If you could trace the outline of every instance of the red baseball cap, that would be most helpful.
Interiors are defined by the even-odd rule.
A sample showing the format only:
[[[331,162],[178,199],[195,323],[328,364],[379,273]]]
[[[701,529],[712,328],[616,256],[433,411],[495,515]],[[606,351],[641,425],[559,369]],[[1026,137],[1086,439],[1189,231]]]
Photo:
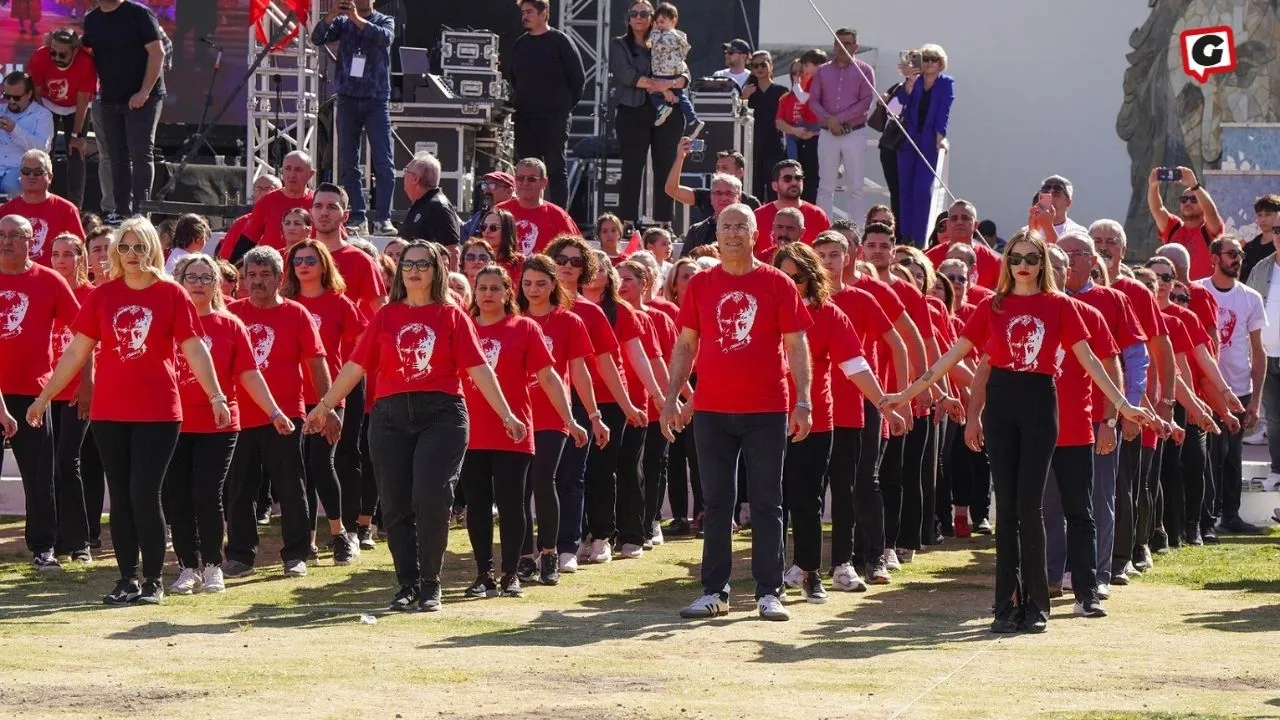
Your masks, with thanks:
[[[483,180],[501,184],[514,189],[515,181],[514,177],[509,173],[498,171],[494,171],[483,176]]]

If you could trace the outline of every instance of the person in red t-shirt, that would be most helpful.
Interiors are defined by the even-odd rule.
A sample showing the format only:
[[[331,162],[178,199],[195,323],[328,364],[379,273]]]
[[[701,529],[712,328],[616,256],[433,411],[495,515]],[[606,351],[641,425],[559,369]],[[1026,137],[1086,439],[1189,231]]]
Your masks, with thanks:
[[[1057,349],[1070,350],[1122,415],[1145,424],[1155,419],[1143,409],[1131,406],[1107,375],[1086,341],[1084,325],[1069,299],[1059,293],[1048,269],[1044,227],[1051,229],[1051,214],[1033,207],[1029,225],[1034,230],[1017,233],[1006,246],[997,295],[976,310],[952,349],[900,394],[886,398],[885,407],[901,407],[928,388],[975,347],[982,347],[990,367],[989,379],[976,378],[966,426],[966,442],[976,450],[986,442],[996,493],[998,514],[994,633],[1043,632],[1047,627],[1049,596],[1041,506],[1058,426],[1054,376],[1059,365]]]
[[[518,242],[517,251],[524,255],[543,252],[554,240],[563,235],[578,236],[580,232],[575,222],[563,208],[543,198],[548,183],[545,164],[537,158],[525,158],[516,165],[516,187],[515,197],[497,204],[494,208],[509,211],[515,219]]]
[[[976,280],[975,286],[994,290],[999,275],[1000,255],[983,243],[974,240],[974,231],[977,215],[976,206],[965,200],[956,200],[948,210],[946,238],[940,236],[938,244],[925,251],[926,257],[937,267],[944,260],[952,256],[950,251],[954,246],[961,245],[968,246],[975,255],[975,261],[968,264],[974,269]]]
[[[304,413],[304,383],[308,376],[317,396],[325,394],[330,384],[325,348],[309,311],[297,302],[280,296],[284,262],[276,249],[260,245],[245,253],[243,279],[249,297],[230,303],[228,310],[242,320],[247,327],[256,364],[280,407],[276,411],[294,422],[295,429],[282,436],[274,425],[279,415],[263,413],[256,405],[241,406],[241,428],[231,466],[224,575],[234,578],[253,573],[259,544],[257,503],[265,466],[270,475],[272,495],[281,505],[282,558],[285,576],[306,576],[306,562],[311,550],[308,502],[303,470],[300,422]],[[326,416],[326,433],[331,442],[337,440],[340,420],[332,410]]]
[[[216,253],[218,258],[232,262],[238,261],[238,257],[232,258],[239,239],[243,234],[244,229],[252,215],[252,211],[233,220],[216,246]],[[258,177],[252,185],[250,202],[255,205],[266,195],[282,186],[280,179],[273,175],[265,174]],[[227,299],[232,299],[232,295],[226,295]],[[249,248],[246,244],[244,252]]]
[[[305,430],[310,434],[325,432],[326,418],[370,370],[377,373],[368,443],[381,497],[382,526],[386,528],[399,588],[389,608],[398,611],[441,609],[440,572],[447,546],[453,491],[466,451],[469,421],[460,376],[468,376],[500,420],[503,429],[514,442],[522,442],[529,429],[512,411],[492,369],[486,362],[474,327],[463,311],[447,300],[447,262],[440,246],[415,240],[405,247],[386,305],[378,310],[334,382],[307,417]]]
[[[485,240],[494,251],[493,261],[504,268],[514,278],[520,275],[524,257],[518,250],[518,241],[515,217],[506,210],[496,209],[489,212],[478,227],[479,237]]]
[[[67,160],[68,180],[67,199],[78,208],[83,202],[89,108],[98,90],[98,82],[96,64],[92,53],[82,50],[78,33],[71,28],[59,28],[51,33],[47,43],[34,51],[25,69],[36,85],[36,94],[41,104],[53,114],[55,134],[60,130],[65,136],[68,148]]]
[[[732,562],[731,544],[739,455],[745,457],[752,524],[753,573],[758,612],[767,620],[788,620],[790,615],[781,603],[783,535],[783,460],[789,442],[800,443],[808,436],[814,410],[809,393],[811,370],[805,332],[814,324],[791,279],[777,269],[759,262],[752,255],[758,236],[755,214],[746,205],[736,204],[725,208],[717,219],[716,236],[722,264],[691,277],[679,316],[680,336],[673,350],[669,391],[660,421],[668,440],[687,423],[687,410],[678,398],[698,358],[699,382],[692,404],[700,472],[706,509],[702,527],[704,534],[701,576],[703,595],[680,612],[686,619],[727,615]],[[788,371],[795,386],[794,403],[788,397]]]
[[[329,251],[320,240],[306,239],[292,246],[285,258],[285,271],[279,294],[306,308],[320,335],[329,376],[335,378],[368,323],[345,292],[348,288]],[[323,502],[330,530],[335,565],[345,565],[361,552],[354,527],[344,527],[344,518],[358,514],[358,510],[346,506],[359,503],[359,475],[340,483],[334,460],[337,445],[321,435],[308,435],[303,440],[303,452],[308,499],[309,529],[314,543],[318,500]],[[317,382],[304,383],[304,401],[307,411],[313,410],[319,398]],[[338,417],[345,420],[345,406],[334,409]],[[318,192],[316,197],[323,200],[328,197]],[[358,429],[359,423],[353,421],[352,425]]]
[[[1212,275],[1210,245],[1224,230],[1224,224],[1216,206],[1209,194],[1201,185],[1190,168],[1178,167],[1176,183],[1184,188],[1179,191],[1179,211],[1176,216],[1164,207],[1158,173],[1163,168],[1153,168],[1149,174],[1147,199],[1149,208],[1162,243],[1173,243],[1183,246],[1190,255],[1189,273],[1191,281]]]
[[[535,433],[527,433],[520,442],[514,442],[503,429],[501,420],[486,404],[477,384],[468,378],[463,385],[469,408],[473,408],[468,447],[461,471],[468,507],[467,529],[477,567],[477,578],[465,594],[476,597],[523,594],[517,569],[526,532],[524,503],[526,478],[535,452]],[[578,448],[587,445],[587,432],[573,417],[566,389],[538,322],[519,316],[510,278],[500,266],[491,265],[477,275],[471,312],[483,355],[497,377],[504,396],[527,428],[535,427],[532,393],[542,394],[549,401],[563,429]],[[502,553],[502,578],[495,583],[492,558],[493,524],[490,510],[496,503],[500,521]],[[541,569],[544,575],[557,569],[555,552],[542,554]]]
[[[793,62],[791,70],[791,88],[779,101],[774,123],[778,130],[782,132],[786,141],[787,157],[800,161],[806,176],[817,179],[819,171],[818,140],[821,123],[808,105],[809,89],[818,67],[827,62],[828,55],[820,49],[812,49],[804,53],[798,60]],[[817,186],[815,181],[802,196],[807,202],[816,202]]]
[[[586,449],[566,446],[567,432],[559,415],[544,393],[536,393],[532,393],[533,411],[534,454],[525,496],[526,531],[523,548],[526,559],[535,560],[542,585],[558,584],[560,572],[575,572],[577,567],[576,541],[581,524],[582,489],[573,494],[569,485],[557,482],[557,470],[563,466],[562,453]],[[578,315],[570,311],[572,297],[558,281],[555,263],[545,255],[535,254],[526,260],[517,298],[521,312],[539,324],[563,383],[573,385],[573,416],[578,424],[591,424],[596,448],[602,448],[609,444],[611,434],[599,411],[588,365],[596,356],[587,326]],[[559,549],[558,539],[561,534],[561,511],[571,511],[576,500],[578,527],[572,529],[572,548]],[[537,545],[534,544],[531,502],[536,495],[538,511]]]
[[[67,200],[50,192],[53,169],[52,159],[45,150],[33,149],[24,153],[20,165],[22,193],[0,206],[0,216],[19,215],[30,221],[33,231],[30,247],[31,259],[47,268],[50,264],[50,253],[53,239],[66,231],[83,240],[85,234],[77,207]]]
[[[1216,358],[1219,351],[1220,337],[1218,325],[1218,304],[1212,292],[1199,283],[1190,280],[1191,258],[1185,247],[1177,244],[1166,244],[1156,249],[1156,256],[1167,259],[1175,272],[1176,279],[1187,287],[1190,299],[1189,309],[1195,314],[1211,341],[1212,351]]]
[[[239,238],[224,237],[222,243],[232,242],[230,256],[223,256],[235,264],[253,245],[265,245],[282,251],[285,247],[282,231],[282,221],[285,214],[293,208],[312,209],[313,193],[308,185],[315,173],[311,157],[303,151],[293,151],[285,156],[281,169],[282,188],[266,193],[256,204]]]
[[[27,410],[27,422],[36,428],[43,424],[50,401],[75,378],[98,344],[90,418],[111,493],[111,535],[121,579],[105,599],[106,604],[144,603],[159,604],[165,596],[161,576],[165,551],[165,522],[161,504],[161,486],[184,419],[175,367],[174,349],[177,345],[209,401],[215,426],[222,427],[231,422],[230,410],[208,351],[200,338],[201,324],[188,295],[164,273],[164,260],[157,231],[146,219],[135,219],[121,224],[111,255],[111,279],[93,291],[71,325],[75,336],[43,390]],[[141,552],[143,581],[140,585],[135,576]]]
[[[7,401],[13,416],[23,417],[35,402],[54,367],[54,351],[51,339],[58,327],[70,327],[79,309],[79,303],[65,279],[48,267],[34,263],[29,254],[32,238],[32,226],[24,217],[7,215],[0,219],[0,385],[7,393]],[[19,467],[26,499],[25,541],[35,570],[46,571],[60,569],[54,550],[64,549],[79,562],[88,558],[86,538],[76,540],[76,547],[54,547],[60,531],[57,503],[53,423],[38,426],[20,423],[15,434],[8,434]],[[73,409],[72,421],[79,417]]]
[[[623,243],[624,228],[620,219],[612,213],[604,213],[595,220],[595,238],[600,250],[605,253],[612,265],[616,267],[627,259],[626,247]]]
[[[804,217],[802,241],[811,245],[819,234],[829,229],[831,225],[829,218],[821,207],[801,199],[805,178],[800,163],[794,160],[784,160],[777,163],[772,170],[772,187],[778,196],[777,200],[761,205],[755,212],[756,221],[760,231],[759,247],[767,249],[775,245],[772,235],[774,218],[780,209],[789,207],[798,209]]]
[[[198,588],[205,593],[225,590],[222,561],[224,535],[223,492],[240,428],[240,409],[236,390],[239,385],[251,401],[272,418],[275,431],[286,436],[293,434],[294,424],[279,410],[255,361],[247,329],[240,319],[228,312],[219,285],[215,262],[205,254],[190,254],[177,263],[173,278],[187,291],[200,318],[202,343],[207,348],[220,384],[226,391],[231,422],[221,427],[210,421],[209,404],[188,364],[180,354],[174,358],[184,418],[178,441],[166,472],[163,494],[166,519],[172,529],[172,543],[182,571],[169,590],[176,594],[191,594]]]

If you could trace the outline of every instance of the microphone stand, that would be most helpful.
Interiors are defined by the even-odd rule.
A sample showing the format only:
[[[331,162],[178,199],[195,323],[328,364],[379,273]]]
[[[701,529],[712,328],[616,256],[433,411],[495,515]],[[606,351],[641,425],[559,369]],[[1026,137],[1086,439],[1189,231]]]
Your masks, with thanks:
[[[184,154],[187,149],[197,149],[201,146],[207,147],[211,154],[216,157],[218,153],[203,133],[209,113],[213,103],[215,86],[224,50],[206,37],[202,37],[198,40],[208,45],[217,52],[208,85],[201,117],[196,133],[188,138],[184,147]]]

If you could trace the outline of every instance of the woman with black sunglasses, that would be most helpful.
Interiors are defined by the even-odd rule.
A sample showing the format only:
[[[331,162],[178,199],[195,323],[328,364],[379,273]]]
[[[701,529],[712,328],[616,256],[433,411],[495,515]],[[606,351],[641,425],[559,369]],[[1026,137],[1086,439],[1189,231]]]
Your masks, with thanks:
[[[386,530],[400,588],[390,604],[392,610],[441,610],[440,572],[447,546],[453,490],[459,476],[468,437],[468,413],[463,397],[460,375],[464,369],[513,441],[523,441],[528,427],[511,411],[491,367],[485,361],[474,326],[463,311],[447,300],[447,267],[443,249],[435,243],[414,240],[405,247],[386,305],[378,310],[330,389],[307,416],[305,428],[308,435],[322,432],[328,413],[346,397],[369,368],[377,371],[375,402],[370,420],[369,443],[381,500],[382,525]]]
[[[479,272],[490,264],[494,262],[496,254],[491,244],[481,237],[473,237],[465,242],[460,253],[460,270],[466,277],[469,283],[473,288]]]
[[[515,219],[511,212],[497,207],[488,213],[479,227],[479,236],[486,242],[493,261],[508,272],[509,277],[518,277],[525,258],[518,252],[518,238]],[[474,280],[473,273],[467,273],[469,278]],[[466,259],[464,254],[463,261],[465,265]]]
[[[1087,344],[1083,322],[1068,298],[1059,292],[1047,266],[1047,251],[1041,226],[1051,221],[1048,214],[1033,208],[1029,230],[1018,232],[1007,244],[996,295],[976,310],[953,347],[902,393],[887,397],[882,405],[889,408],[902,406],[932,385],[975,347],[982,347],[991,368],[982,391],[974,390],[965,437],[975,449],[986,443],[996,490],[999,523],[997,527],[997,570],[992,633],[1044,632],[1050,609],[1041,505],[1058,428],[1055,375],[1058,371],[1057,349],[1070,350],[1123,416],[1146,425],[1155,416],[1128,403]]]

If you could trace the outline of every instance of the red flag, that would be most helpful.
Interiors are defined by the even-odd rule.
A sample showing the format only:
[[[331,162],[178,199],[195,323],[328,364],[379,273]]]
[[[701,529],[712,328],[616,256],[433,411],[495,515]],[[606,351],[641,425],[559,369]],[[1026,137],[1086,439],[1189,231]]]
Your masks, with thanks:
[[[624,257],[628,256],[642,249],[642,243],[641,236],[638,230],[633,230],[627,245],[621,254]]]
[[[287,35],[278,42],[271,50],[276,51],[283,49],[298,35],[300,28],[305,27],[308,18],[310,6],[310,0],[275,0],[277,10],[287,12],[292,11],[296,16],[296,20],[292,28]],[[256,40],[261,44],[267,43],[269,39],[263,26],[263,22],[268,6],[272,4],[272,0],[251,0],[249,20],[255,28]]]

